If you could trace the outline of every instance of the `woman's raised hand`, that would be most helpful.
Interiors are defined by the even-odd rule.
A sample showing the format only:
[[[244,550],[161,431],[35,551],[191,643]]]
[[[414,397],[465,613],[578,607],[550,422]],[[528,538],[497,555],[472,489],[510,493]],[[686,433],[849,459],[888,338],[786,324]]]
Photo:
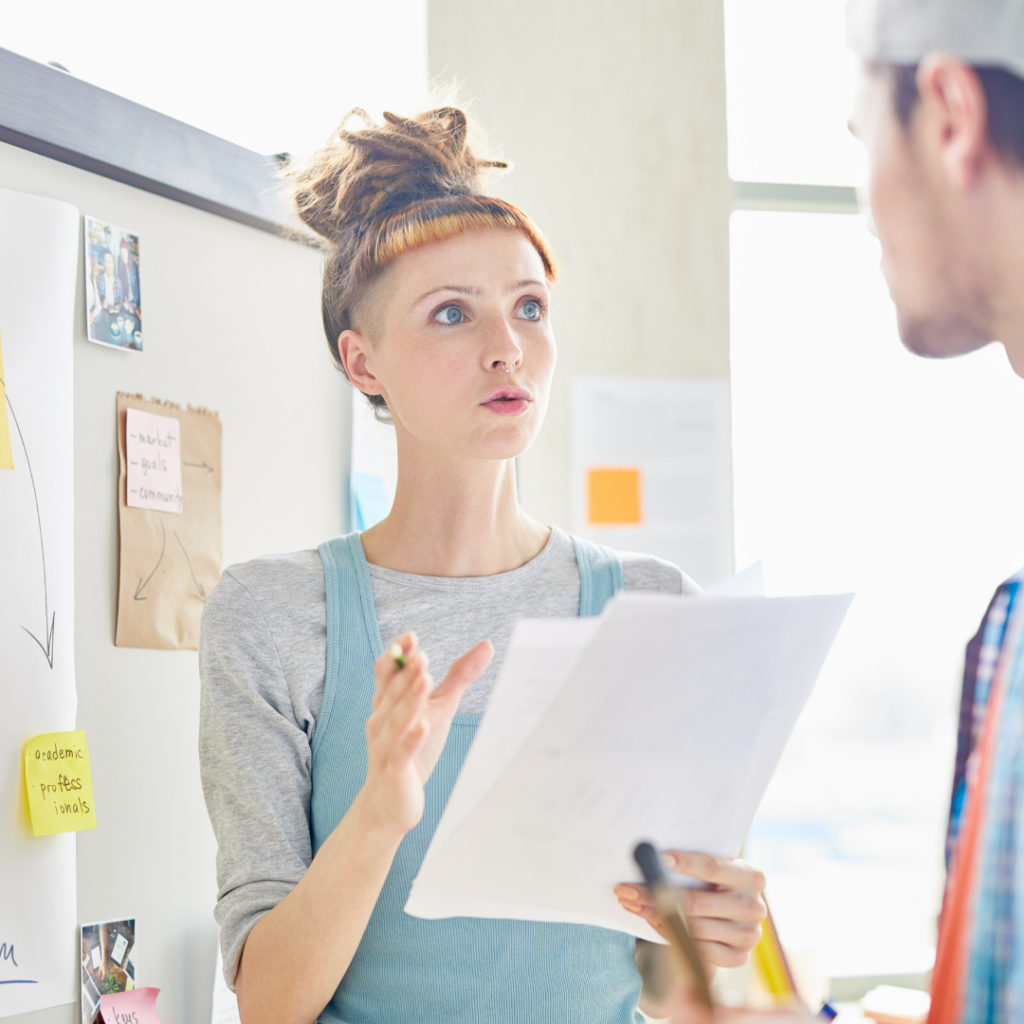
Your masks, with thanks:
[[[442,683],[434,689],[426,655],[418,649],[416,634],[406,633],[394,642],[401,648],[406,665],[399,667],[393,650],[387,650],[374,664],[376,688],[371,715],[367,722],[368,770],[363,792],[367,809],[384,826],[407,832],[419,822],[425,805],[423,788],[443,750],[462,693],[487,667],[493,656],[493,648],[489,641],[483,641],[455,661]]]

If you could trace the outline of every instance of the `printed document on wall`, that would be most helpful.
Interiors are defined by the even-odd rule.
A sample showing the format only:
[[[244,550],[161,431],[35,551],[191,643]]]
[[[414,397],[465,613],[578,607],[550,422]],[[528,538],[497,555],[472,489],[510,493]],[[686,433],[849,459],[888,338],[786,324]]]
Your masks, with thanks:
[[[572,458],[574,531],[583,537],[622,550],[642,552],[670,560],[704,587],[733,573],[732,484],[729,380],[725,378],[578,376],[572,380]]]
[[[0,1018],[76,1001],[76,839],[73,833],[34,836],[27,803],[22,753],[26,742],[39,734],[74,731],[77,705],[74,670],[73,391],[72,335],[79,240],[79,211],[64,202],[0,189],[0,234],[11,242],[0,251],[0,336],[3,348],[3,389],[14,468],[0,468],[0,744],[0,816],[6,824],[0,831]]]

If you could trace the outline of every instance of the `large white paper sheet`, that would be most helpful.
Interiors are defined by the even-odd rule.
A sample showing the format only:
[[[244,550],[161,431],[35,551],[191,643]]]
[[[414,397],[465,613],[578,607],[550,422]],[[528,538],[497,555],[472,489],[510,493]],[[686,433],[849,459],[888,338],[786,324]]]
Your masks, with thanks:
[[[705,600],[649,594],[622,594],[613,600],[600,620],[551,620],[519,624],[489,707],[411,891],[405,910],[419,917],[498,917],[599,925],[661,942],[645,921],[621,909],[611,890],[616,883],[638,877],[630,852],[638,841],[734,857],[851,601],[849,595],[799,598],[719,597]]]
[[[580,375],[572,379],[572,472],[574,533],[620,550],[638,551],[669,559],[704,587],[733,573],[731,422],[729,379],[717,377],[692,378],[601,376]],[[587,485],[591,470],[602,467],[636,468],[640,476],[640,522],[621,525],[592,523]]]
[[[0,830],[0,1017],[76,1001],[77,959],[75,833],[33,837],[27,809],[22,767],[23,743],[39,733],[74,730],[77,704],[74,670],[72,333],[79,232],[78,211],[66,203],[0,189],[0,234],[7,242],[0,250],[0,325],[14,470],[0,469],[0,818],[5,823]]]

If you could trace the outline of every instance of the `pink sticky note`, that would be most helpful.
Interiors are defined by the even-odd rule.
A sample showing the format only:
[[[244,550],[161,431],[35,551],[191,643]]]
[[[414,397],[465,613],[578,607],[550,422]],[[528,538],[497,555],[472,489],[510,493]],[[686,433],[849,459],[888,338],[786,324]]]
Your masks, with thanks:
[[[110,994],[100,994],[100,1010],[104,1024],[160,1024],[155,1004],[160,988],[147,987]]]

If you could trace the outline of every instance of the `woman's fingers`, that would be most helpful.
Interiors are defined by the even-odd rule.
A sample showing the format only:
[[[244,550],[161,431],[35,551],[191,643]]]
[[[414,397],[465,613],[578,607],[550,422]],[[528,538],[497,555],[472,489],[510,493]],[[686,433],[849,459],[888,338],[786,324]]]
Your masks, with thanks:
[[[694,889],[680,889],[679,896],[681,907],[688,918],[705,917],[727,919],[749,924],[759,924],[766,917],[767,908],[759,892],[748,890],[721,890],[717,891]]]
[[[681,908],[688,921],[711,919],[730,921],[746,926],[760,925],[766,915],[764,902],[759,896],[735,891],[713,891],[679,888],[677,894]],[[613,890],[620,902],[630,910],[635,906],[653,910],[655,905],[645,886],[621,885]]]
[[[412,727],[422,715],[429,689],[428,682],[424,674],[420,673],[413,677],[399,699],[390,706],[381,708],[375,716],[381,720],[374,738],[375,744],[386,757],[398,741]]]
[[[741,862],[738,876],[728,871],[736,862],[723,862],[724,871],[714,866],[718,877],[739,878],[745,888],[708,890],[683,888],[677,890],[680,907],[684,913],[692,935],[699,946],[703,945],[707,962],[722,967],[741,965],[761,937],[761,922],[766,914],[766,907],[760,895],[764,880],[760,873]],[[624,883],[613,890],[623,908],[645,919],[661,933],[661,922],[653,900],[645,886]],[[708,870],[708,865],[701,865],[699,870]]]
[[[389,685],[402,671],[402,667],[397,664],[391,648],[396,644],[400,647],[403,656],[408,662],[416,652],[418,648],[418,638],[414,632],[410,631],[403,634],[394,641],[375,662],[374,667],[375,682],[376,686],[372,706],[376,708],[383,694],[387,689]]]
[[[758,896],[765,886],[765,875],[743,860],[719,858],[709,854],[675,850],[662,851],[662,857],[670,871],[690,876],[723,888],[757,892]]]
[[[445,678],[434,691],[433,698],[440,703],[451,703],[456,705],[464,690],[479,677],[491,662],[494,652],[493,647],[489,640],[484,640],[453,662]]]
[[[429,673],[429,660],[424,653],[417,651],[411,655],[404,667],[397,671],[384,687],[377,692],[372,714],[382,718],[390,713],[390,709],[400,701],[411,686],[421,677],[426,680],[428,691],[434,684]]]
[[[741,967],[760,938],[761,932],[760,926],[713,918],[690,918],[688,922],[689,929],[705,963],[718,967]],[[644,919],[664,937],[668,938],[656,909],[653,905],[627,901],[620,898],[620,904],[627,910]]]

